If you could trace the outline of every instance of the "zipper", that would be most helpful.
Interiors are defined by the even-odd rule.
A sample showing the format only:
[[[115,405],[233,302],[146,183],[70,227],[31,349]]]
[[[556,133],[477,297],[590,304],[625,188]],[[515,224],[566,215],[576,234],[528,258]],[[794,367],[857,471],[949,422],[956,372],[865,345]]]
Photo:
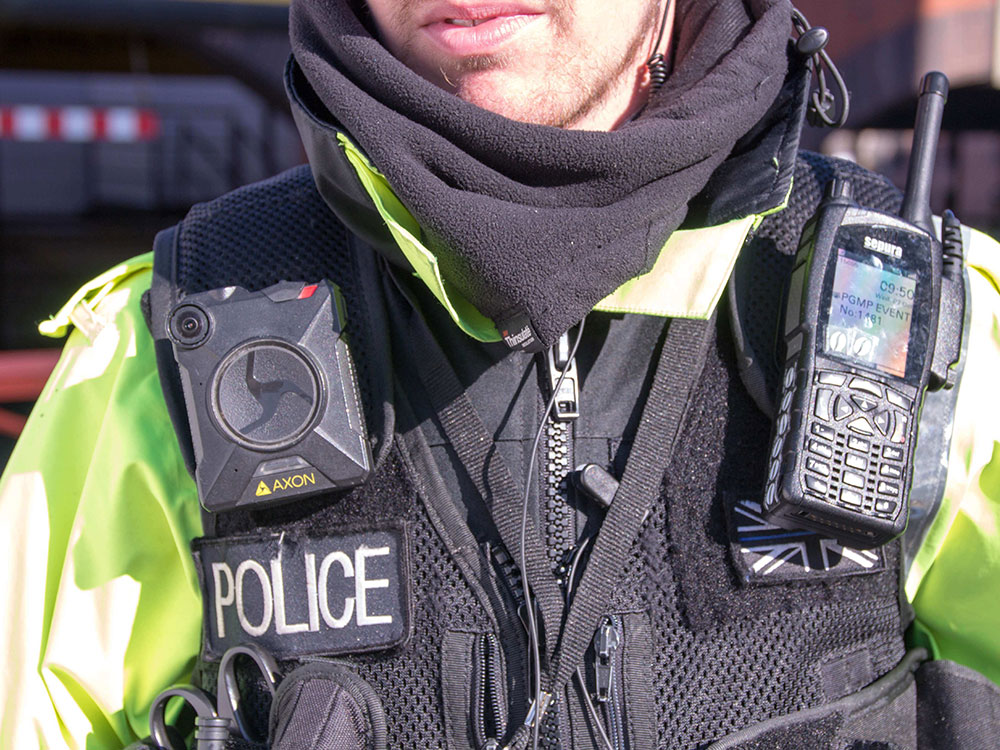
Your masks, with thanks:
[[[564,333],[555,345],[545,353],[548,390],[546,396],[557,395],[545,431],[546,435],[543,462],[544,523],[547,552],[560,583],[564,585],[569,560],[577,539],[576,511],[569,502],[570,474],[574,467],[574,423],[579,415],[579,379],[575,359],[569,359],[571,347],[568,333]],[[566,373],[556,394],[556,388],[564,369]]]
[[[545,528],[547,552],[561,585],[565,585],[569,559],[576,540],[576,512],[569,502],[569,475],[573,465],[572,426],[569,422],[550,421],[546,426],[544,485],[545,499]]]
[[[622,676],[623,670],[623,661],[621,656],[622,634],[621,618],[612,615],[604,618],[595,635],[593,643],[594,651],[595,698],[603,706],[608,732],[614,750],[626,750],[626,739]]]
[[[499,573],[515,606],[515,612],[519,621],[524,625],[524,609],[526,602],[523,581],[519,567],[510,554],[502,545],[493,546],[487,545],[487,555],[492,558],[495,568]]]
[[[497,637],[490,632],[479,636],[475,643],[475,682],[473,689],[474,714],[473,719],[476,745],[483,750],[494,750],[499,747],[499,739],[506,734],[506,708],[503,698],[503,690],[500,647]]]

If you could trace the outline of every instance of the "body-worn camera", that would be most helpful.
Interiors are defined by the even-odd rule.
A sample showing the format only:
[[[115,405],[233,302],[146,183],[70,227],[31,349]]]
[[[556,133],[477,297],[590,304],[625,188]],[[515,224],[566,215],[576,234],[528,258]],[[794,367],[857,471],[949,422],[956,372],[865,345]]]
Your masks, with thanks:
[[[256,293],[232,286],[188,296],[169,314],[169,332],[180,374],[195,454],[195,480],[204,509],[215,512],[240,507],[270,505],[328,490],[348,488],[364,482],[370,470],[371,458],[353,364],[344,334],[346,316],[338,288],[326,280],[318,283],[282,282]]]
[[[961,264],[949,265],[944,280],[947,293],[942,297],[942,248],[931,223],[928,197],[947,80],[937,72],[925,78],[906,193],[901,216],[865,209],[853,201],[849,183],[833,180],[815,216],[805,225],[789,287],[784,328],[786,350],[781,394],[774,429],[764,510],[769,521],[781,526],[812,529],[852,547],[864,549],[883,544],[902,533],[907,523],[907,504],[921,404],[939,354],[958,350],[952,325],[939,332],[939,313],[961,320],[943,301],[960,296]],[[947,372],[935,373],[937,383],[948,382]],[[941,362],[945,372],[951,362]]]

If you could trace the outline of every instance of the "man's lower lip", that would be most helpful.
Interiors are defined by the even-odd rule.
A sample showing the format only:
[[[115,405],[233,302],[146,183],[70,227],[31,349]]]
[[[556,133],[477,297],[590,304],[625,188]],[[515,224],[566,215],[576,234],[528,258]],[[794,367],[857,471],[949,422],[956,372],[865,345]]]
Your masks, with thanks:
[[[423,28],[437,45],[455,56],[465,56],[489,54],[520,32],[527,25],[540,18],[540,14],[521,14],[523,15],[500,16],[480,23],[474,26],[461,26],[446,22],[436,22],[428,25]]]

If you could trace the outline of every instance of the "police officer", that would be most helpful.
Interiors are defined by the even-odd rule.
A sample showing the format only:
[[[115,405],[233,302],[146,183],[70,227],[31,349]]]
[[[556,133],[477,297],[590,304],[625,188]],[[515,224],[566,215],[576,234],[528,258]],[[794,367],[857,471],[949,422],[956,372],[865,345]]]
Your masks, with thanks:
[[[788,46],[793,11],[785,0],[538,0],[495,3],[476,0],[298,0],[292,4],[287,91],[311,164],[198,207],[149,254],[127,261],[85,287],[43,329],[70,339],[4,475],[0,506],[5,534],[6,662],[0,746],[120,747],[149,734],[148,711],[162,689],[184,681],[214,693],[220,658],[249,643],[279,687],[273,702],[250,701],[240,722],[217,727],[234,747],[266,734],[272,747],[662,747],[987,747],[996,741],[998,664],[996,444],[1000,412],[989,377],[1000,364],[996,257],[983,235],[966,233],[970,297],[967,360],[955,407],[946,488],[913,556],[898,542],[859,552],[807,533],[777,531],[759,513],[770,425],[740,375],[729,303],[720,302],[737,258],[790,256],[826,178],[847,176],[873,208],[894,210],[899,195],[887,182],[845,163],[797,152],[809,84],[805,60]],[[251,508],[204,514],[190,474],[197,457],[162,301],[232,285],[252,289],[322,277],[341,286],[372,459],[366,483],[283,503],[280,496],[311,481],[298,468],[259,489]]]

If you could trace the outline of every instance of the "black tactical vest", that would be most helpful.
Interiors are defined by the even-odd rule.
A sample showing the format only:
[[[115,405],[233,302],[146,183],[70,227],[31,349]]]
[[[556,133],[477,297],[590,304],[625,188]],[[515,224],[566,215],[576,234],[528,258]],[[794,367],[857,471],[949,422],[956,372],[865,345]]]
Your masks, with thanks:
[[[274,654],[289,684],[270,708],[271,741],[280,747],[500,748],[515,738],[522,748],[530,699],[520,573],[499,539],[473,478],[457,461],[425,383],[418,377],[409,325],[429,324],[460,385],[474,390],[477,372],[507,382],[526,377],[529,355],[498,356],[436,324],[434,304],[418,290],[404,297],[386,263],[342,226],[319,197],[308,169],[300,168],[194,208],[182,224],[158,237],[150,318],[164,391],[190,469],[194,460],[178,378],[165,328],[166,311],[188,294],[230,285],[259,290],[281,280],[331,280],[342,289],[375,462],[370,481],[356,489],[251,512],[237,510],[206,518],[206,536],[193,543],[204,595],[205,637],[194,681],[212,689],[223,648],[254,639]],[[901,597],[900,542],[861,553],[808,533],[786,532],[768,525],[759,513],[770,425],[741,383],[727,315],[720,315],[657,500],[611,585],[582,673],[615,748],[898,748],[976,746],[960,695],[972,673],[956,665],[925,663],[922,650],[907,651],[902,637],[911,615]],[[890,184],[849,164],[804,153],[799,159],[789,206],[765,220],[743,251],[738,276],[748,282],[740,318],[759,337],[776,330],[782,282],[789,271],[802,224],[819,203],[821,186],[833,176],[851,176],[860,204],[892,211],[899,194]],[[602,747],[575,682],[559,687],[541,725],[541,747],[579,750]],[[579,437],[589,459],[622,476],[641,403],[604,435]],[[627,315],[607,324],[655,345],[664,323]],[[519,481],[531,424],[497,447]],[[537,504],[546,536],[558,535],[568,515],[545,500],[544,486]],[[245,705],[247,719],[266,734],[270,700]],[[641,390],[654,356],[636,350],[630,377]],[[301,711],[313,711],[318,732],[308,740],[301,733]],[[549,541],[546,553],[557,573],[568,551]],[[592,508],[579,514],[578,525],[597,524]],[[290,728],[284,711],[295,707],[299,723]],[[427,318],[407,314],[415,297]],[[514,403],[498,419],[510,429]],[[336,664],[316,682],[320,664]],[[545,622],[547,638],[561,623]]]

